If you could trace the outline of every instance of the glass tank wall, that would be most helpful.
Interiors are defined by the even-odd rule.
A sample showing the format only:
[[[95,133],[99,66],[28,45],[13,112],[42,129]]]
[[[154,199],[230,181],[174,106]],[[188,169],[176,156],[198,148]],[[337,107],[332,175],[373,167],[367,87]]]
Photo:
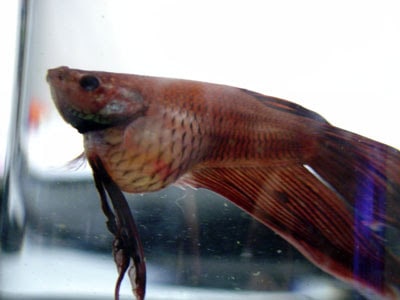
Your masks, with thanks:
[[[311,15],[304,19],[296,12],[303,9],[295,0],[273,5],[271,1],[200,1],[42,1],[21,1],[21,35],[17,84],[4,194],[1,204],[0,296],[4,299],[112,299],[117,273],[111,252],[113,238],[107,229],[89,166],[80,160],[74,161],[83,151],[81,134],[63,121],[53,105],[46,78],[47,69],[64,65],[74,68],[181,78],[228,84],[296,101],[320,113],[342,127],[399,146],[400,142],[386,131],[359,125],[365,114],[353,114],[359,102],[343,104],[341,98],[346,93],[356,100],[370,96],[369,82],[384,79],[388,89],[381,95],[390,102],[395,83],[390,76],[368,77],[361,69],[363,53],[355,54],[345,50],[358,51],[352,39],[364,39],[360,44],[372,53],[376,50],[368,48],[377,38],[388,44],[384,35],[393,33],[390,25],[370,26],[368,15],[357,15],[348,35],[338,36],[340,32],[347,32],[340,23],[350,24],[358,7],[349,7],[347,13],[340,9],[344,4],[323,8],[318,1],[308,3]],[[223,197],[205,189],[191,190],[171,186],[158,192],[134,195],[126,194],[143,242],[148,272],[147,299],[332,299],[362,299],[353,288],[318,269],[279,236]],[[122,299],[133,299],[129,282],[126,277],[121,291]],[[340,60],[351,55],[354,64],[345,66],[348,70],[340,72]],[[332,69],[338,74],[334,81],[324,80],[324,69]],[[389,14],[385,22],[390,22],[390,8],[378,7],[378,16]],[[399,54],[398,43],[386,51]],[[350,82],[355,74],[363,78]],[[369,4],[359,2],[361,6],[372,9]],[[368,109],[368,100],[361,103]]]

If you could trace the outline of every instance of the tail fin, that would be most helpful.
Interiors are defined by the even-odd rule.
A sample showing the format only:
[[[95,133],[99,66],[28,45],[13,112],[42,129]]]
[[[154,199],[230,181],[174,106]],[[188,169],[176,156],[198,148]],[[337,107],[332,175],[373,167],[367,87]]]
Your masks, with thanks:
[[[315,156],[308,164],[318,175],[335,189],[354,210],[355,218],[367,225],[379,227],[381,225],[391,225],[400,230],[400,152],[393,148],[353,133],[327,125],[319,139],[319,148]]]
[[[391,284],[394,290],[399,287],[400,275],[398,268],[400,252],[399,240],[400,232],[400,152],[393,148],[358,135],[335,127],[327,126],[319,141],[319,148],[314,158],[309,162],[309,166],[318,178],[338,193],[349,207],[353,214],[354,232],[353,272],[355,277],[364,278],[368,274],[368,279],[372,285],[379,286],[384,282]],[[358,247],[357,236],[371,241],[374,245],[374,251],[380,259],[373,263],[362,258],[362,250]]]

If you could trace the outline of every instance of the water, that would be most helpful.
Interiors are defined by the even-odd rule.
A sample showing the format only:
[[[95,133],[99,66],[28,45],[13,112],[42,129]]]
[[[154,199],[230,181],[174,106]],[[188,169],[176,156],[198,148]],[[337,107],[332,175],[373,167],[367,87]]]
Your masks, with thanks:
[[[339,299],[347,292],[340,283],[326,276],[309,264],[290,246],[262,225],[256,222],[228,202],[208,191],[195,191],[170,188],[164,191],[147,195],[128,196],[144,244],[148,269],[148,299],[203,299],[207,294],[213,299],[238,299],[244,296],[254,299],[277,299],[278,295],[284,299],[303,299],[305,294],[315,294],[321,291],[307,291],[307,285],[312,284],[334,299]],[[36,297],[81,299],[86,298],[111,298],[117,274],[111,254],[112,237],[107,231],[93,182],[89,176],[62,178],[53,174],[33,174],[25,162],[12,168],[7,186],[15,189],[7,194],[9,208],[8,221],[3,223],[6,235],[2,242],[1,286],[4,297],[15,299]],[[131,289],[127,282],[123,287],[122,294],[128,298]]]
[[[132,35],[122,34],[118,25],[118,18],[126,17],[124,7],[111,5],[108,1],[89,2],[83,5],[80,1],[43,1],[22,1],[20,57],[12,128],[4,194],[1,204],[0,296],[5,299],[111,299],[117,274],[111,253],[112,237],[107,230],[89,167],[76,163],[67,163],[82,152],[81,136],[62,121],[52,105],[45,77],[47,69],[61,65],[68,65],[91,69],[101,69],[105,66],[121,70],[130,54],[125,51],[138,36],[149,40],[154,32],[148,32],[145,38],[141,29],[129,31]],[[298,252],[279,237],[226,200],[207,190],[183,190],[172,187],[160,192],[142,195],[127,195],[143,241],[148,269],[148,299],[310,299],[357,299],[357,294],[347,285],[325,274],[305,260]],[[121,293],[123,299],[132,299],[129,282],[125,281]],[[151,73],[154,65],[138,63],[134,69]],[[153,50],[144,48],[134,55],[146,55]]]

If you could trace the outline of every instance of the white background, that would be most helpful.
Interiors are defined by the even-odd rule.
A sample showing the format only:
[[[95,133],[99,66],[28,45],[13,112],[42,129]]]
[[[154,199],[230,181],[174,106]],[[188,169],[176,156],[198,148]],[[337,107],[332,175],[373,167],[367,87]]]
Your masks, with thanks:
[[[67,58],[76,47],[80,56],[71,67],[92,68],[142,74],[186,78],[234,85],[297,102],[321,114],[335,125],[373,138],[400,148],[398,101],[400,97],[400,33],[399,2],[395,0],[374,1],[354,0],[322,1],[318,0],[248,1],[207,0],[201,1],[97,1],[94,7],[92,1],[70,1],[54,0],[56,16],[49,27],[64,26],[62,22],[73,16],[108,12],[102,16],[104,23],[93,23],[88,19],[88,25],[99,29],[97,36],[85,35],[85,28],[69,19],[71,36],[62,36],[63,40],[71,40],[71,49],[63,47],[58,50],[59,55],[52,67],[71,63]],[[0,148],[0,171],[4,156],[11,99],[15,53],[17,1],[2,1],[0,8],[0,35],[3,43],[0,49],[1,70]],[[110,50],[120,47],[118,54],[109,62]],[[103,34],[113,39],[101,39]]]

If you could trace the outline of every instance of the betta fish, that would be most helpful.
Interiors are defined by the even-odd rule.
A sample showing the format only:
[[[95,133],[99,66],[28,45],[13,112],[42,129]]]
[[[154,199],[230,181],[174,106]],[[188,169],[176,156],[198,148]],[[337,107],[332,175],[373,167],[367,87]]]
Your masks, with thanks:
[[[92,168],[96,186],[100,195],[103,210],[108,219],[108,227],[115,237],[113,249],[119,272],[115,294],[118,299],[119,284],[127,270],[137,299],[144,299],[146,275],[143,251],[135,224],[122,192],[142,193],[160,190],[172,184],[212,190],[231,201],[291,244],[310,261],[324,271],[352,285],[372,299],[397,299],[400,282],[400,261],[397,254],[386,244],[385,233],[388,228],[400,230],[400,152],[391,147],[331,125],[320,115],[292,102],[229,86],[193,81],[72,69],[65,67],[48,70],[47,78],[55,104],[62,117],[84,136],[84,153]]]

